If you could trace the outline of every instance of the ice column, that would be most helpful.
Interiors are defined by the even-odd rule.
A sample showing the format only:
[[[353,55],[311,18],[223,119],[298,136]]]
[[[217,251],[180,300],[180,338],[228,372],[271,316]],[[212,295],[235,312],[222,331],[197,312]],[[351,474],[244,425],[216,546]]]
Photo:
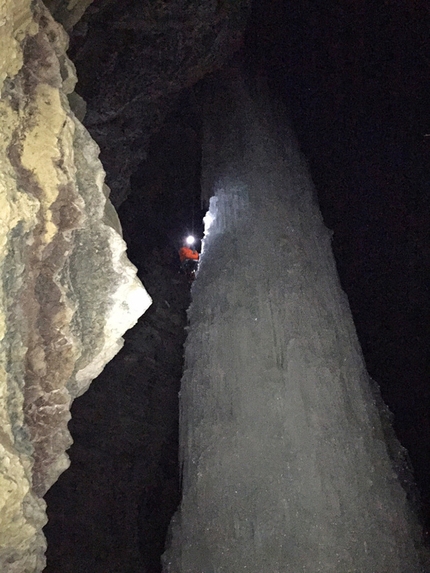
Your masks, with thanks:
[[[181,461],[183,472],[183,502],[172,523],[170,546],[165,556],[164,570],[169,573],[411,573],[419,571],[406,499],[391,466],[345,294],[340,287],[331,250],[330,236],[321,219],[307,167],[281,114],[259,89],[251,96],[239,74],[233,71],[209,87],[205,113],[204,178],[205,192],[212,197],[200,269],[192,290],[185,369],[181,392]]]

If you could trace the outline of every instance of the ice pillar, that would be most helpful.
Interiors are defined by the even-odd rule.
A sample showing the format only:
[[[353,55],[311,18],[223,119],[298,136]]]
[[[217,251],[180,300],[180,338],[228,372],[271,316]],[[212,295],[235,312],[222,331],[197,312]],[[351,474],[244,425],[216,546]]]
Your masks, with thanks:
[[[183,501],[172,525],[170,547],[165,556],[164,571],[171,573],[411,573],[419,570],[413,542],[405,495],[393,472],[345,294],[341,290],[331,250],[330,235],[322,221],[307,168],[281,112],[261,92],[251,96],[239,74],[234,71],[213,83],[205,107],[204,186],[211,196],[209,226],[189,314],[189,333],[186,349],[186,365],[181,392],[181,460],[183,471]]]

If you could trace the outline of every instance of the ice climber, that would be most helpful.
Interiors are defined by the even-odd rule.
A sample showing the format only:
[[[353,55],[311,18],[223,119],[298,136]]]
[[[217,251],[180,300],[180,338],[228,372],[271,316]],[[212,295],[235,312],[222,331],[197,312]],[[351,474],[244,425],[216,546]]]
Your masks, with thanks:
[[[194,246],[195,241],[194,237],[190,236],[185,239],[183,246],[179,250],[179,256],[181,265],[181,269],[185,274],[189,275],[196,272],[199,259],[199,254]]]

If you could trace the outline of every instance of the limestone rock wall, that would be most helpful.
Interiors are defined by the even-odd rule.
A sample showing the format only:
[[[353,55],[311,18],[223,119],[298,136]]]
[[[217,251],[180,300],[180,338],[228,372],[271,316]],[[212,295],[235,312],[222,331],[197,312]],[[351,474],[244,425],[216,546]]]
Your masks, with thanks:
[[[42,497],[69,463],[65,451],[72,442],[67,428],[72,400],[87,389],[90,382],[121,347],[123,334],[149,306],[150,298],[136,277],[135,268],[128,262],[117,218],[107,198],[108,189],[104,185],[104,171],[98,159],[98,148],[70,109],[68,98],[76,83],[74,68],[66,56],[67,36],[40,1],[28,0],[1,0],[0,5],[0,133],[0,359],[0,570],[4,573],[31,573],[43,570],[45,542],[41,530],[46,520]]]

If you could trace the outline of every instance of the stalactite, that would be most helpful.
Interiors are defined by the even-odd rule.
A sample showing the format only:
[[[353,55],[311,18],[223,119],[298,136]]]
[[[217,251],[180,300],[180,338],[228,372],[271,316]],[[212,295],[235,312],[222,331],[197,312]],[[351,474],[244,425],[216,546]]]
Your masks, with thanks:
[[[172,524],[170,546],[164,557],[164,570],[169,573],[230,573],[234,571],[284,573],[411,573],[420,571],[414,545],[415,525],[387,451],[380,420],[356,336],[346,296],[340,287],[331,250],[330,234],[323,224],[306,166],[282,114],[259,87],[251,97],[239,72],[234,69],[210,85],[205,106],[205,132],[203,178],[206,196],[211,196],[201,263],[192,292],[185,369],[181,391],[180,447],[183,476],[183,500]]]

